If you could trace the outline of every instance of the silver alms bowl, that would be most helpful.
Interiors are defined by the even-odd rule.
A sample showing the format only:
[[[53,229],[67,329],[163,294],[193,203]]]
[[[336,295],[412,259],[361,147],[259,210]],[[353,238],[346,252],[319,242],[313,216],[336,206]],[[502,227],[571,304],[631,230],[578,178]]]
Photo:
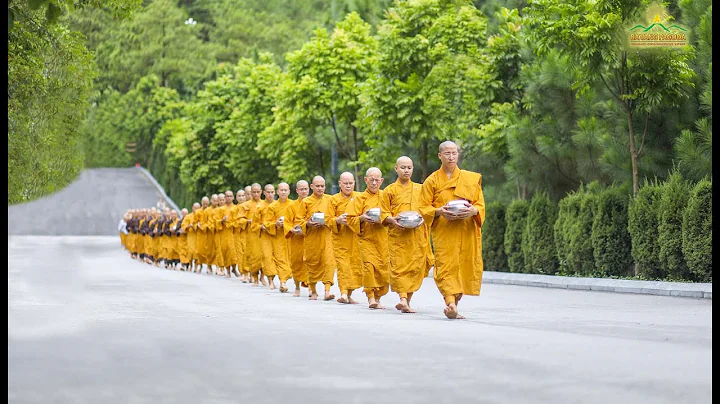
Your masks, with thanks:
[[[399,213],[398,217],[398,221],[401,226],[408,228],[415,228],[419,226],[422,221],[422,217],[420,215],[417,211],[405,211]]]
[[[378,222],[380,221],[380,216],[381,212],[380,208],[372,208],[367,211],[366,212],[367,216],[371,218],[373,221]]]
[[[314,223],[321,224],[325,224],[325,217],[323,212],[315,212],[317,213],[313,213],[311,217],[311,221]]]
[[[466,208],[466,202],[468,201],[462,200],[455,200],[448,202],[446,205],[446,209],[454,213],[458,213]]]

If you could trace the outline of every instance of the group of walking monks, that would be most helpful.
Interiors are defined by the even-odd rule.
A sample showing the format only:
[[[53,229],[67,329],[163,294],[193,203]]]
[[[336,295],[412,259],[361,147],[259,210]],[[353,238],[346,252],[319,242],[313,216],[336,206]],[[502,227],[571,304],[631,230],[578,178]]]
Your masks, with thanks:
[[[326,184],[322,176],[315,176],[310,184],[302,179],[295,184],[296,200],[289,199],[290,186],[282,181],[278,186],[254,184],[234,193],[230,191],[202,198],[200,203],[194,203],[190,212],[152,209],[128,210],[122,218],[120,235],[122,244],[133,258],[170,269],[201,272],[204,267],[208,274],[234,275],[244,282],[276,289],[275,278],[279,278],[279,292],[289,292],[287,281],[294,280],[294,296],[300,296],[301,288],[308,287],[311,301],[319,298],[317,287],[322,282],[324,289],[323,301],[335,300],[330,291],[336,275],[341,295],[337,300],[341,304],[356,304],[352,293],[363,288],[370,309],[383,309],[380,300],[391,290],[399,296],[395,308],[404,313],[415,313],[410,301],[433,266],[435,282],[445,301],[444,315],[452,319],[465,318],[458,313],[457,306],[463,295],[479,295],[483,271],[481,227],[485,218],[485,207],[480,174],[460,169],[457,164],[460,153],[455,143],[447,141],[440,144],[438,156],[443,165],[421,184],[412,182],[413,161],[404,155],[396,160],[397,181],[381,190],[383,179],[381,170],[374,167],[367,170],[364,180],[366,187],[363,192],[355,191],[355,176],[347,171],[339,176],[340,192],[332,196],[325,194]],[[419,225],[406,226],[400,218],[402,212],[417,212],[421,218]]]

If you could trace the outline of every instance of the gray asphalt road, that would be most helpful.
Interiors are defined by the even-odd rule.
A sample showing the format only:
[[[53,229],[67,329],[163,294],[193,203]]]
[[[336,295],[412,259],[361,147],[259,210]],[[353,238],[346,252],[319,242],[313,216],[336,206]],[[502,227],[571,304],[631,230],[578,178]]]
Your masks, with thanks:
[[[8,244],[8,401],[12,403],[430,403],[710,403],[712,395],[712,302],[708,300],[484,284],[482,296],[463,299],[461,310],[469,319],[462,321],[445,320],[441,313],[442,300],[430,278],[413,300],[420,313],[406,316],[394,310],[370,311],[362,305],[346,306],[331,302],[314,302],[256,288],[220,277],[169,271],[141,264],[126,257],[115,237],[11,237]]]
[[[56,193],[35,201],[16,205],[8,206],[8,235],[116,235],[118,222],[126,209],[152,207],[161,199],[161,195],[145,176],[138,169],[134,168],[111,168],[89,169],[82,172],[76,181]]]

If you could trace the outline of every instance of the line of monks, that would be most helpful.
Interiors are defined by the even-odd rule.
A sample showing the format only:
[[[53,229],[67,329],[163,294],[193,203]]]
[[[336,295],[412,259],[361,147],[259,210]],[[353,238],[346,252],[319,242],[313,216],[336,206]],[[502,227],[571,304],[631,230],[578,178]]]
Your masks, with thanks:
[[[340,192],[332,196],[325,194],[325,180],[317,175],[310,184],[302,179],[296,185],[297,200],[289,200],[290,186],[283,182],[276,188],[270,183],[263,188],[256,183],[234,193],[230,191],[202,198],[201,203],[194,203],[191,212],[152,209],[128,210],[121,221],[120,235],[122,244],[133,258],[159,266],[161,261],[166,268],[213,274],[238,277],[241,281],[276,289],[275,278],[279,280],[279,292],[288,293],[287,281],[294,280],[294,296],[300,296],[301,287],[309,287],[309,299],[318,300],[317,284],[323,283],[325,301],[336,299],[330,292],[337,270],[337,280],[341,295],[336,301],[346,304],[357,304],[351,294],[363,288],[370,309],[384,309],[379,300],[391,290],[399,296],[395,308],[404,313],[415,313],[410,301],[433,266],[435,282],[445,301],[444,315],[452,319],[465,318],[458,313],[457,305],[464,295],[479,295],[483,271],[481,227],[486,216],[480,174],[460,169],[456,164],[460,154],[456,143],[447,140],[441,144],[438,153],[442,166],[421,184],[412,182],[413,161],[404,155],[396,160],[397,181],[382,190],[383,174],[377,167],[368,169],[364,178],[366,188],[364,192],[355,192],[355,177],[347,171],[339,177]],[[416,220],[403,220],[403,216],[414,216]]]

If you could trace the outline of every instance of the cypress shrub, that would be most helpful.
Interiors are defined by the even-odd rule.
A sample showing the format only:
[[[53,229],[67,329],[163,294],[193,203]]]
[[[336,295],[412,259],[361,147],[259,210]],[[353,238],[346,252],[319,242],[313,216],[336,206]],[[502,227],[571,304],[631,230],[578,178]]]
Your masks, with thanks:
[[[690,273],[682,253],[682,229],[683,213],[686,207],[691,189],[689,185],[677,171],[673,171],[666,182],[662,187],[659,209],[659,225],[658,229],[659,259],[662,268],[670,280],[690,280]]]
[[[565,275],[575,274],[575,270],[568,265],[568,257],[570,250],[570,243],[572,235],[572,230],[578,218],[580,207],[580,203],[582,199],[582,193],[574,192],[561,199],[558,206],[558,216],[554,226],[554,234],[556,250],[556,255],[560,272]]]
[[[578,215],[575,221],[567,226],[568,234],[565,236],[568,241],[567,248],[567,264],[569,271],[586,276],[592,276],[595,272],[595,265],[592,241],[591,242],[592,226],[594,221],[597,195],[587,192],[578,193],[579,205]]]
[[[687,207],[683,213],[682,232],[682,251],[690,271],[693,275],[694,279],[703,282],[712,282],[712,182],[706,179],[699,182],[692,191]]]
[[[591,234],[596,271],[603,276],[624,276],[631,275],[632,258],[631,253],[631,240],[628,231],[628,207],[629,195],[622,190],[614,187],[609,188],[598,195],[597,206]]]
[[[529,206],[526,223],[522,237],[522,249],[525,266],[524,269],[526,273],[555,274],[557,270],[556,251],[554,241],[553,227],[556,217],[555,207],[551,202],[547,194],[543,192],[534,194]]]
[[[635,275],[647,279],[663,279],[665,275],[661,268],[659,261],[658,228],[658,218],[661,187],[657,182],[653,183],[646,183],[639,191],[635,198],[631,199],[628,210],[628,229],[631,239],[631,254],[635,264]]]
[[[493,271],[508,271],[507,262],[504,245],[505,235],[505,205],[501,202],[497,201],[490,204],[486,207],[486,219],[482,229],[483,243],[483,252],[484,268]]]
[[[505,251],[507,258],[509,272],[523,272],[524,266],[524,262],[522,250],[522,236],[526,221],[526,218],[529,206],[529,202],[525,200],[515,200],[509,204],[506,213],[506,227],[504,243]]]

